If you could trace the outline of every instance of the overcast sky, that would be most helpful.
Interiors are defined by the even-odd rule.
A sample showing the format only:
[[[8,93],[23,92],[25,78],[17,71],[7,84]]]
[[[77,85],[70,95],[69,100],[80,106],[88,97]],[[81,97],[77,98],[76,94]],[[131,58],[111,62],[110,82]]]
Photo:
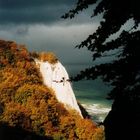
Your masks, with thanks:
[[[63,63],[88,63],[91,58],[90,53],[84,49],[75,49],[74,46],[78,44],[83,40],[90,34],[95,31],[99,23],[99,18],[93,19],[89,18],[92,14],[93,8],[89,8],[89,10],[85,12],[85,11],[78,15],[75,19],[71,20],[70,19],[66,20],[60,18],[63,14],[73,7],[77,0],[20,0],[0,0],[0,39],[9,40],[13,40],[20,44],[25,44],[30,51],[34,50],[37,51],[53,51]]]

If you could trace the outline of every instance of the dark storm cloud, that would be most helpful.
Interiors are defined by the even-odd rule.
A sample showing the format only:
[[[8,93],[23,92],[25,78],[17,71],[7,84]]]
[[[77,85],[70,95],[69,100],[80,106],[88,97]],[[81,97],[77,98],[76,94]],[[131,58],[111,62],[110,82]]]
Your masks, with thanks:
[[[25,0],[0,0],[0,8],[10,9],[13,8],[17,8],[15,9],[20,8],[24,8],[29,7],[31,8],[40,6],[44,5],[48,6],[55,5],[57,6],[62,5],[71,5],[75,2],[77,1],[75,0],[27,0],[29,1]]]
[[[73,47],[78,44],[83,40],[97,28],[99,23],[99,19],[93,21],[90,17],[93,10],[92,8],[88,8],[86,12],[85,11],[80,14],[71,20],[64,20],[60,18],[63,14],[73,7],[77,0],[0,0],[0,39],[11,40],[15,41],[20,44],[25,44],[30,51],[53,51],[58,57],[62,61],[66,63],[89,63],[91,59],[88,51],[82,50],[77,51]]]
[[[75,0],[52,0],[54,1],[46,0],[0,0],[0,24],[7,24],[11,23],[16,24],[29,24],[36,23],[34,24],[43,23],[53,23],[61,20],[60,17],[77,1]]]

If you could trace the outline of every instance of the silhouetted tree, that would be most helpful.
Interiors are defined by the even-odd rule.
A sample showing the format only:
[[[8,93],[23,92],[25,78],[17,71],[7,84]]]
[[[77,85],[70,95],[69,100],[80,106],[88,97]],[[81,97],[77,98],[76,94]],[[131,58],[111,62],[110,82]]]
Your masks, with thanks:
[[[140,32],[139,27],[140,19],[140,15],[139,0],[78,0],[78,1],[74,9],[70,10],[70,11],[61,17],[66,18],[72,18],[76,16],[79,12],[85,10],[91,5],[97,5],[93,12],[92,17],[102,13],[103,14],[103,18],[97,30],[92,34],[84,41],[80,44],[75,47],[80,48],[85,47],[93,53],[93,61],[99,58],[103,58],[107,56],[115,56],[114,60],[107,63],[95,65],[80,72],[73,80],[80,80],[84,78],[89,79],[95,79],[100,76],[105,82],[109,82],[114,88],[112,90],[109,94],[109,99],[114,99],[114,102],[112,106],[112,109],[106,118],[104,122],[106,135],[106,140],[113,140],[136,139],[140,136],[140,107],[139,109],[140,103],[140,60]],[[127,30],[123,30],[122,26],[130,19],[135,23],[128,23],[131,24],[131,29]],[[108,39],[111,35],[116,33],[121,31],[120,35],[114,39]]]

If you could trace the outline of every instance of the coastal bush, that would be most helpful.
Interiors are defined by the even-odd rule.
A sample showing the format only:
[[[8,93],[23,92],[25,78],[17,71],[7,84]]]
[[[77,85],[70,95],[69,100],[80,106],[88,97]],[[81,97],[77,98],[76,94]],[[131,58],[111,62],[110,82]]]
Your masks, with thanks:
[[[53,52],[41,52],[39,55],[39,59],[43,61],[47,61],[52,64],[55,64],[58,60],[56,56]]]

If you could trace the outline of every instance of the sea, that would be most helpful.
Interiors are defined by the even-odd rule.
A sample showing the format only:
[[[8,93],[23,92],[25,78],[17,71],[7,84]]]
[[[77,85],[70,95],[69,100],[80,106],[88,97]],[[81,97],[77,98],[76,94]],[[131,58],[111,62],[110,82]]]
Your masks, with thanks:
[[[111,109],[111,106],[113,101],[109,100],[106,99],[110,90],[112,89],[112,87],[105,83],[99,78],[95,80],[83,80],[76,82],[72,82],[72,87],[74,91],[76,98],[86,110],[91,117],[93,121],[97,122],[103,122],[105,118]],[[66,64],[64,65],[67,70],[69,74],[69,76],[73,76],[80,72],[79,71],[84,69],[85,68],[89,67],[89,65],[87,64]]]

